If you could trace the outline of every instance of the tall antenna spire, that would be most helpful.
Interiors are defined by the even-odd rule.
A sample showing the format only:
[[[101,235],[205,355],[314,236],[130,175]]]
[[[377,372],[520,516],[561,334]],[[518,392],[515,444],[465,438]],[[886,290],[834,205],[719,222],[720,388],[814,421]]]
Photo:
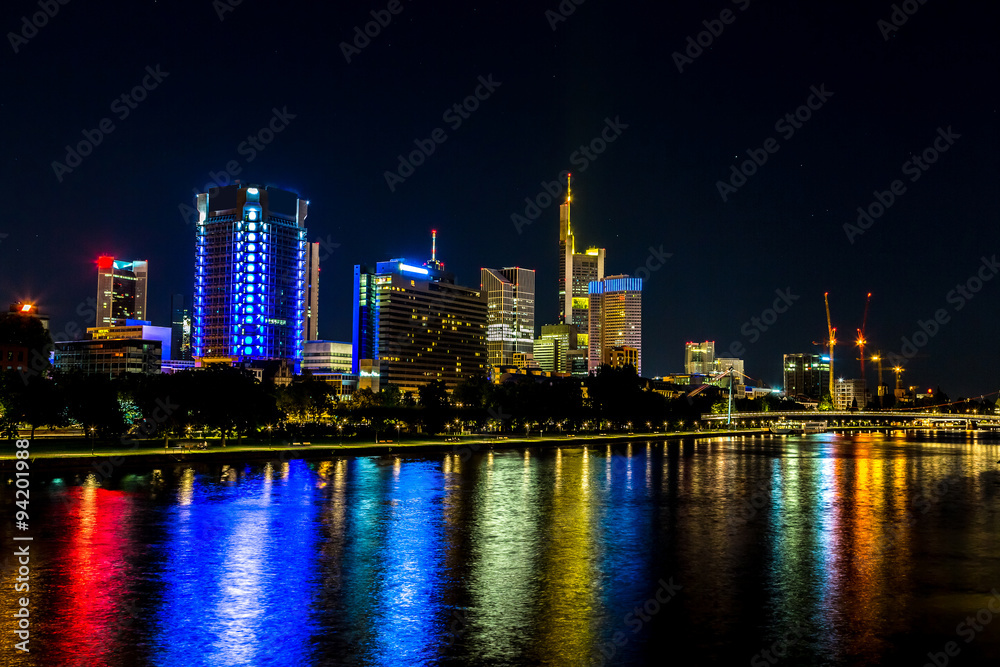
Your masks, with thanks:
[[[432,230],[432,255],[431,259],[424,263],[424,266],[433,269],[440,271],[444,271],[444,264],[436,259],[436,230]]]
[[[570,218],[571,200],[571,174],[567,173],[567,178],[567,229],[569,229],[571,217]]]

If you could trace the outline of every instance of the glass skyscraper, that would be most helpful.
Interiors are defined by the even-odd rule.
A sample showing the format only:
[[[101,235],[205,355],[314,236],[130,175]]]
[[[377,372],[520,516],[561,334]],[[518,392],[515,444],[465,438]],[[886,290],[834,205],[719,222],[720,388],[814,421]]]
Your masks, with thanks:
[[[98,285],[96,326],[110,326],[121,320],[144,320],[146,313],[147,276],[148,269],[147,262],[138,260],[129,261],[117,260],[111,256],[99,256],[98,261]]]
[[[575,249],[575,237],[571,224],[571,188],[568,183],[567,200],[560,207],[559,272],[558,282],[559,302],[559,322],[576,325],[578,332],[578,343],[580,348],[584,350],[588,349],[589,323],[588,309],[589,305],[588,287],[591,281],[603,279],[606,251],[602,248],[591,247],[584,253],[577,253]]]
[[[611,363],[612,348],[627,347],[635,349],[636,371],[641,376],[642,340],[642,279],[630,277],[626,275],[615,275],[589,283],[589,369],[594,372],[602,363]]]
[[[196,260],[192,355],[204,363],[222,362],[239,363],[273,360],[294,360],[297,371],[303,353],[305,305],[307,232],[305,225],[309,203],[293,193],[275,188],[238,183],[197,195]]]
[[[488,363],[492,366],[513,366],[515,353],[533,353],[534,335],[534,310],[535,270],[516,268],[493,269],[481,268],[481,287],[487,298],[488,308],[487,346],[488,350]]]

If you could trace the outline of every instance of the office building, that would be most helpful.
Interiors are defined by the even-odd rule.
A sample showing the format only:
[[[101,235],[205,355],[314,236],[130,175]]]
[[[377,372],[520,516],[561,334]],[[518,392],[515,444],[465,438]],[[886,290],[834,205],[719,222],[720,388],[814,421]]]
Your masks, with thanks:
[[[487,339],[488,364],[492,366],[506,366],[515,365],[515,355],[531,354],[533,350],[534,332],[534,312],[535,270],[516,268],[493,269],[481,268],[481,291],[486,295],[488,312]]]
[[[171,353],[170,360],[186,361],[191,360],[191,316],[183,294],[174,294],[171,299]]]
[[[584,350],[588,347],[589,325],[589,298],[588,287],[591,281],[603,280],[606,251],[602,248],[591,247],[583,253],[576,253],[575,238],[571,224],[571,185],[569,182],[566,201],[560,207],[559,270],[558,284],[559,300],[559,323],[576,325],[578,330],[578,346]]]
[[[123,326],[91,327],[86,330],[87,339],[55,342],[53,365],[56,371],[64,373],[77,372],[115,377],[128,374],[155,374],[161,372],[161,361],[170,359],[172,330],[168,327],[151,326],[149,321],[130,320]]]
[[[313,340],[304,342],[304,352],[301,367],[303,372],[307,370],[314,374],[345,373],[352,373],[353,347],[351,343],[320,340]]]
[[[685,352],[684,373],[691,374],[711,375],[715,367],[714,361],[715,359],[714,341],[706,341],[701,343],[689,342],[685,343]]]
[[[100,256],[97,261],[98,277],[96,326],[110,326],[117,320],[133,319],[144,320],[146,313],[146,303],[148,262],[139,260],[125,261],[116,259],[111,256]]]
[[[793,399],[801,398],[819,401],[828,391],[830,367],[828,355],[797,353],[783,355],[783,366],[784,390],[786,397]]]
[[[865,381],[860,379],[847,379],[839,378],[834,385],[835,396],[833,401],[834,409],[839,410],[846,410],[854,408],[863,410],[867,406],[868,400],[867,390]]]
[[[636,371],[641,376],[642,342],[641,306],[642,286],[642,279],[630,277],[626,275],[615,275],[599,280],[591,281],[588,288],[589,294],[589,369],[592,373],[603,363],[607,363],[610,348],[626,346],[635,349]]]
[[[192,356],[204,364],[217,363],[248,365],[274,360],[291,360],[297,369],[302,357],[304,334],[307,228],[308,203],[293,193],[275,188],[236,183],[197,196],[195,287]]]
[[[304,303],[304,318],[303,341],[309,341],[318,340],[319,295],[320,245],[317,241],[306,245],[306,263]]]
[[[90,340],[130,340],[159,341],[162,352],[162,359],[167,360],[171,359],[172,345],[172,328],[157,326],[152,326],[149,321],[133,320],[126,320],[124,324],[107,327],[89,327],[86,331],[86,337]]]
[[[560,357],[559,350],[560,344],[558,340],[552,339],[540,338],[535,340],[533,348],[533,353],[536,365],[541,369],[548,372],[555,372],[559,367],[559,361]]]
[[[742,379],[744,375],[744,360],[736,358],[714,358],[712,365],[711,372],[714,376],[722,373],[726,373],[731,369],[733,370],[738,383],[742,383]]]
[[[450,391],[468,377],[487,374],[487,299],[482,290],[457,285],[454,278],[435,257],[423,266],[400,258],[377,263],[375,269],[362,265],[355,266],[352,372],[359,374],[359,388],[376,376],[381,386],[387,383],[399,386],[404,392],[413,391],[433,380],[443,380]]]
[[[55,370],[61,373],[80,372],[87,375],[104,375],[110,377],[117,377],[130,374],[158,374],[161,370],[162,350],[160,341],[136,339],[114,339],[112,340],[77,340],[56,342],[53,363]]]
[[[609,348],[605,351],[604,358],[604,363],[614,368],[623,368],[627,366],[638,367],[638,349],[628,346],[614,346]]]
[[[556,324],[554,325],[542,325],[541,330],[541,336],[535,342],[535,359],[539,367],[547,371],[561,373],[572,373],[571,352],[578,350],[578,330],[575,324]]]

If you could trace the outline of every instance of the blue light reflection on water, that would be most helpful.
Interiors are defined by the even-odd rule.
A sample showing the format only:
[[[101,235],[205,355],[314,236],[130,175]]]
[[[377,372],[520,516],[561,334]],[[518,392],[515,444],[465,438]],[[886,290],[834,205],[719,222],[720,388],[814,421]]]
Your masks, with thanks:
[[[219,480],[185,470],[175,503],[168,506],[163,512],[165,565],[160,575],[162,605],[154,623],[153,650],[157,664],[166,667],[187,667],[193,663],[211,665],[293,665],[310,663],[310,637],[316,630],[311,618],[316,551],[314,487],[311,472],[304,461],[291,461],[244,474],[237,484],[230,474]]]

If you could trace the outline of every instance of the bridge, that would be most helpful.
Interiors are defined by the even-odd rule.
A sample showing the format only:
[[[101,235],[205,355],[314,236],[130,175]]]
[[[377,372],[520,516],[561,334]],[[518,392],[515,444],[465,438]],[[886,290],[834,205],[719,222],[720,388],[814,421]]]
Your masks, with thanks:
[[[1000,428],[1000,415],[965,413],[950,414],[909,411],[800,411],[748,412],[732,413],[732,423],[743,425],[785,420],[796,421],[827,421],[831,427],[840,426],[882,426],[899,425],[928,426],[963,425],[967,428]],[[710,422],[725,422],[729,417],[725,414],[702,414],[701,419]]]

